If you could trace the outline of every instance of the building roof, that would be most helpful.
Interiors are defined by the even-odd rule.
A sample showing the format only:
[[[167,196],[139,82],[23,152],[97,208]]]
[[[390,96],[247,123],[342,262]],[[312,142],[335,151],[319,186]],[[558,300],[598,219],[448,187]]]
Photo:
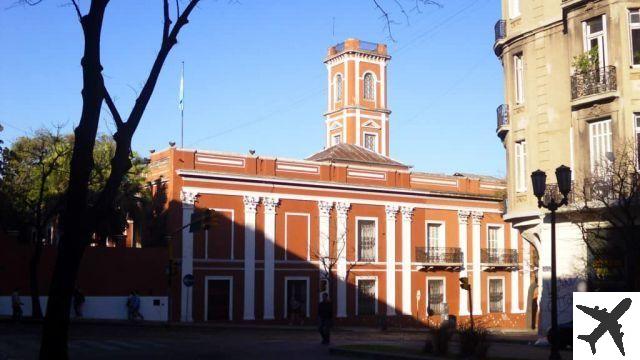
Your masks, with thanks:
[[[344,143],[340,143],[310,156],[305,160],[318,161],[345,162],[353,162],[377,165],[390,166],[408,168],[408,166],[390,158],[369,150],[360,146]]]

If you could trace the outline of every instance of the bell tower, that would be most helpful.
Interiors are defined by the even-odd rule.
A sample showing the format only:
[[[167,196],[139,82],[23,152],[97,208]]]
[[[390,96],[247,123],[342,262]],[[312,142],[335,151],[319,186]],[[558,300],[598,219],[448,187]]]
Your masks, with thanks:
[[[387,53],[387,47],[383,44],[372,43],[350,38],[328,49],[328,54],[324,61],[327,68],[327,81],[328,87],[327,110],[325,114],[326,134],[326,147],[344,143],[360,146],[369,150],[385,156],[389,156],[389,117],[390,111],[387,107],[387,65],[391,57]]]

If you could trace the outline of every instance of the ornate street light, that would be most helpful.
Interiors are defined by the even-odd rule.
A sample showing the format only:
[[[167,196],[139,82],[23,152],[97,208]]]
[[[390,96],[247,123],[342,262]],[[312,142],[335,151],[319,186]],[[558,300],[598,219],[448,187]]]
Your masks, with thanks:
[[[557,306],[557,286],[556,263],[556,210],[560,207],[568,204],[568,196],[571,190],[571,169],[566,166],[562,165],[555,170],[557,181],[558,189],[562,196],[561,200],[557,201],[554,196],[550,196],[548,202],[543,201],[546,189],[546,173],[540,170],[532,172],[531,177],[534,194],[538,200],[538,207],[550,210],[551,224],[551,300],[552,324],[550,340],[551,340],[551,353],[549,359],[554,360],[561,359],[558,347],[557,335],[558,331]]]

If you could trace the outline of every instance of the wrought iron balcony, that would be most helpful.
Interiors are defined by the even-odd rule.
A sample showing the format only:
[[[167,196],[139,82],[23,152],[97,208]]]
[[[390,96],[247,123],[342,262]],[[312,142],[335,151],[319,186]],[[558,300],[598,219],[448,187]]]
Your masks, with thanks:
[[[509,129],[508,128],[509,122],[509,118],[508,105],[502,104],[497,107],[496,111],[497,119],[497,126],[496,131],[498,135],[501,139],[504,139],[504,136]]]
[[[485,268],[490,270],[500,268],[504,268],[508,269],[517,268],[518,264],[518,254],[516,249],[481,249],[481,262]]]
[[[575,74],[571,76],[571,89],[572,101],[583,97],[605,93],[610,91],[614,91],[617,89],[616,66],[607,66],[588,71],[575,73]]]
[[[463,254],[459,248],[451,247],[416,247],[416,262],[422,263],[426,270],[429,270],[433,268],[442,268],[454,270],[458,269],[462,266],[463,260]]]
[[[506,38],[507,34],[506,29],[506,20],[498,20],[494,26],[495,38],[495,42],[497,42],[502,39]]]

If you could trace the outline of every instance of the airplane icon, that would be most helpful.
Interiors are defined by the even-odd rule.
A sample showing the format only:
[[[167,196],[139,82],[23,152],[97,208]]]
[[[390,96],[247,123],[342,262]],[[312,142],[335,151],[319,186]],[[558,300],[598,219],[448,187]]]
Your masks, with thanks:
[[[588,342],[591,348],[592,353],[594,356],[596,352],[595,343],[607,332],[609,332],[620,352],[624,357],[625,355],[622,339],[624,333],[620,332],[622,326],[617,320],[629,309],[632,302],[630,298],[625,298],[609,313],[606,308],[600,310],[598,306],[592,308],[582,305],[576,305],[576,307],[596,320],[600,321],[600,324],[588,335],[579,335],[577,338]]]

